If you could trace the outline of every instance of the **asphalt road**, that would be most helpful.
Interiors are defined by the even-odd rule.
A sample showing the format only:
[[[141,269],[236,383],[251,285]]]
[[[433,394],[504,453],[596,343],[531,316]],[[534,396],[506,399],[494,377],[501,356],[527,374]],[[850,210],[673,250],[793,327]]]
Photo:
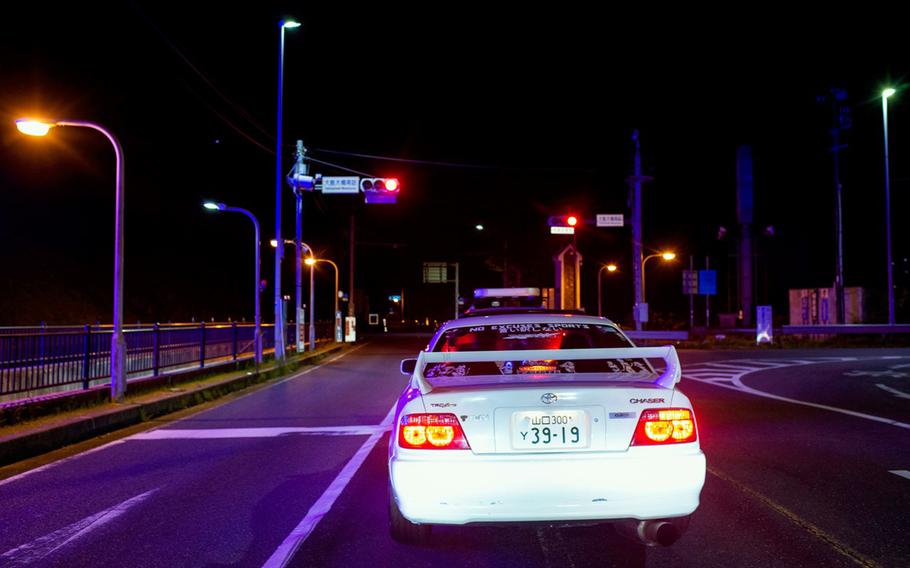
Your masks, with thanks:
[[[160,422],[150,429],[0,482],[0,566],[278,566],[530,566],[552,567],[615,566],[908,566],[910,556],[910,350],[703,351],[683,353],[683,389],[694,402],[709,469],[701,504],[686,535],[672,547],[646,549],[612,534],[610,527],[436,527],[431,545],[420,547],[397,544],[388,537],[386,512],[388,412],[407,379],[397,372],[398,360],[415,354],[425,339],[377,339],[321,367],[176,421]]]

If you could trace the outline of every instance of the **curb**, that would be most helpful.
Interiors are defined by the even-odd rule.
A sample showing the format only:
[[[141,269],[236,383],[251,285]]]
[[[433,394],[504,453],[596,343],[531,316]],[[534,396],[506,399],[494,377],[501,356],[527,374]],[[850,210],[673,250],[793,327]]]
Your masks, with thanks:
[[[242,374],[208,385],[153,401],[142,403],[127,403],[113,409],[90,416],[76,416],[65,423],[45,427],[0,439],[0,467],[62,448],[69,445],[147,421],[151,419],[217,399],[233,392],[289,375],[302,366],[314,364],[345,349],[343,344],[331,347],[323,351],[291,360],[281,369],[274,367],[262,369],[259,373]]]

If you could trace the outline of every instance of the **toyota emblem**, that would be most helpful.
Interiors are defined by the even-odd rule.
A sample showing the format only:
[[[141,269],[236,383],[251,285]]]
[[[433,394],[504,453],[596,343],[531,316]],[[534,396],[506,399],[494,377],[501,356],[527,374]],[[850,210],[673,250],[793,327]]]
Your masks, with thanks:
[[[541,396],[541,401],[546,404],[551,404],[557,401],[559,399],[555,393],[546,393]]]

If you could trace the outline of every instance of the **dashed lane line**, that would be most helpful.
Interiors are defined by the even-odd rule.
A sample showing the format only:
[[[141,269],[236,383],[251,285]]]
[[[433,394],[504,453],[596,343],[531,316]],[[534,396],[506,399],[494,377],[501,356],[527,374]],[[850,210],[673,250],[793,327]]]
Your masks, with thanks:
[[[906,470],[889,470],[889,472],[896,475],[907,479],[910,480],[910,471]]]
[[[158,489],[153,489],[124,501],[114,506],[84,518],[72,524],[20,546],[12,549],[0,555],[0,566],[24,566],[40,561],[59,549],[83,537],[109,523],[122,515],[151,496]]]

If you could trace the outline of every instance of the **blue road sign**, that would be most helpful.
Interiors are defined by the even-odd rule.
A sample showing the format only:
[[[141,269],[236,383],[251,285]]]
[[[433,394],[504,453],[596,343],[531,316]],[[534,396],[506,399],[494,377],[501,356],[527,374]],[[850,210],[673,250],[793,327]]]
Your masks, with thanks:
[[[717,295],[717,280],[716,276],[717,274],[716,270],[710,269],[706,270],[698,270],[698,294],[703,295]]]

